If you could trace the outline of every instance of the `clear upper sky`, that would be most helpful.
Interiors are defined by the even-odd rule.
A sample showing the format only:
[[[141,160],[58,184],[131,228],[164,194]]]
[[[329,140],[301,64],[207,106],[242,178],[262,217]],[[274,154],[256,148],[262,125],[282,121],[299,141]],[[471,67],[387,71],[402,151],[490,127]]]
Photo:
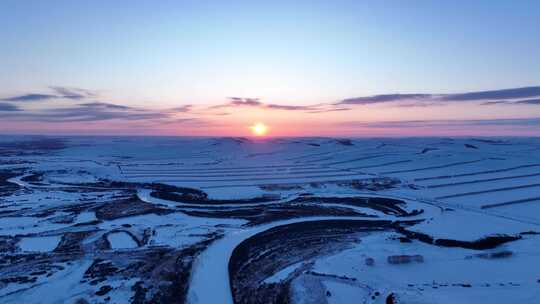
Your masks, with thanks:
[[[321,123],[333,127],[331,134],[366,135],[365,123],[393,121],[507,119],[540,117],[540,105],[530,102],[523,106],[501,103],[481,106],[477,103],[464,105],[423,99],[421,105],[382,106],[353,103],[336,104],[348,99],[381,94],[411,93],[446,94],[540,86],[540,1],[53,1],[2,0],[0,5],[0,116],[16,116],[0,124],[7,131],[31,132],[33,128],[17,123],[23,121],[46,127],[49,132],[62,132],[67,123],[75,124],[82,119],[64,120],[78,113],[68,112],[58,122],[51,112],[80,110],[81,106],[103,113],[133,110],[179,120],[155,126],[156,134],[187,134],[177,130],[177,124],[197,125],[198,134],[242,134],[246,130],[234,131],[252,120],[269,120],[282,135],[288,135],[287,126]],[[111,114],[109,130],[102,126],[95,132],[124,133],[155,118]],[[80,98],[69,98],[57,90],[62,88],[83,89],[89,94]],[[48,98],[29,100],[14,98],[31,94],[52,95]],[[316,105],[315,114],[298,108]],[[400,101],[418,101],[417,95]],[[453,134],[442,126],[440,134]],[[231,108],[239,105],[242,109],[231,113]],[[314,131],[295,134],[318,135]],[[522,97],[537,98],[534,92]],[[173,108],[182,110],[168,115]],[[110,105],[125,106],[123,110]],[[490,102],[499,101],[496,95]]]

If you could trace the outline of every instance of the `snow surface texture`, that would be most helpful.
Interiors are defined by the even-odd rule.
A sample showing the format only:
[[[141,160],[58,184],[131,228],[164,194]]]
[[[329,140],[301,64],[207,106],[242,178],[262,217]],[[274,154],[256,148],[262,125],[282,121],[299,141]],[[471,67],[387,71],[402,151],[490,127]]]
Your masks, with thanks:
[[[365,139],[300,138],[254,140],[243,138],[190,138],[74,137],[62,138],[11,136],[0,139],[0,303],[395,303],[540,303],[540,294],[540,174],[540,138],[443,138]]]

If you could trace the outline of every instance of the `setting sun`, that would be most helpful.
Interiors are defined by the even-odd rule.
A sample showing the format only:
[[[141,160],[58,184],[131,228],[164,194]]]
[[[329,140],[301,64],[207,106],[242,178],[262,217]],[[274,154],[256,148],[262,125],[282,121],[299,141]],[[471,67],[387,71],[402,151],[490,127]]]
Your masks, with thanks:
[[[253,135],[258,136],[262,136],[266,135],[268,131],[268,127],[265,124],[261,123],[256,123],[256,124],[250,127],[250,128],[252,131]]]

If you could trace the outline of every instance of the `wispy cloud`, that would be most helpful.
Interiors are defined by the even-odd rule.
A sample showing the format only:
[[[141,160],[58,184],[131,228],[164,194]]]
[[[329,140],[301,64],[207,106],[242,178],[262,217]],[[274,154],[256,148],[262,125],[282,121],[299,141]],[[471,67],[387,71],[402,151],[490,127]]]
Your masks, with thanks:
[[[89,90],[77,88],[72,88],[56,86],[49,87],[54,92],[50,93],[29,93],[15,96],[0,98],[0,100],[14,102],[33,102],[51,100],[56,99],[60,99],[81,100],[87,98],[92,98],[98,95],[94,92]]]
[[[17,121],[57,122],[95,122],[109,120],[127,120],[131,121],[140,120],[147,120],[164,119],[168,117],[165,114],[157,112],[149,112],[117,111],[99,107],[77,106],[79,107],[63,108],[56,108],[38,111],[29,111],[21,112],[9,115],[0,115],[3,119],[7,119]]]
[[[270,104],[263,103],[259,98],[241,97],[228,97],[228,102],[224,104],[213,106],[210,108],[215,109],[225,108],[244,107],[248,107],[263,108],[281,110],[292,110],[292,111],[309,109],[309,106],[294,106],[290,105]]]
[[[118,110],[132,110],[133,108],[128,106],[102,102],[92,102],[88,103],[85,103],[78,105],[82,107],[93,108],[113,109]]]
[[[184,113],[191,112],[193,108],[193,105],[182,105],[184,106],[174,107],[176,108],[171,108],[170,111],[180,113]]]
[[[507,105],[540,105],[540,99],[525,99],[523,100],[512,100],[514,101],[507,100],[503,100],[491,101],[482,103],[482,105],[502,105],[500,104]]]
[[[57,86],[52,86],[49,88],[56,92],[56,94],[62,98],[68,99],[77,100],[88,98],[93,98],[98,96],[98,94],[94,91],[85,89],[77,88],[73,88]]]
[[[394,129],[407,128],[417,128],[440,127],[450,127],[485,126],[540,126],[540,117],[536,118],[516,118],[494,119],[480,119],[458,120],[416,120],[394,121],[370,122],[347,122],[338,124],[341,126],[347,127],[380,128],[390,128]]]
[[[116,120],[119,121],[136,121],[148,123],[160,123],[165,124],[185,122],[195,120],[195,118],[178,117],[178,114],[190,112],[193,105],[185,105],[174,108],[163,110],[157,110],[140,108],[108,102],[101,101],[97,93],[91,90],[58,86],[50,86],[51,93],[46,94],[36,93],[30,93],[0,99],[7,102],[0,103],[0,118],[6,121],[21,121],[55,123],[78,122],[95,122]],[[51,100],[55,99],[65,99],[81,102],[70,106],[57,107],[50,107],[43,109],[21,109],[13,103],[22,102],[38,102]]]
[[[442,100],[455,101],[476,101],[504,99],[528,98],[533,97],[540,96],[540,86],[536,86],[532,87],[525,87],[508,89],[485,91],[471,92],[456,94],[452,94],[444,95]]]
[[[39,101],[48,100],[58,98],[58,95],[44,94],[29,93],[31,94],[27,94],[9,97],[1,98],[0,100],[14,102]]]
[[[313,107],[311,106],[298,106],[286,105],[272,104],[268,104],[264,106],[266,107],[264,108],[280,110],[295,111],[305,111],[313,109]]]
[[[532,105],[540,105],[540,99],[530,99],[526,100],[522,100],[514,102],[517,104]]]
[[[344,99],[337,104],[354,105],[366,105],[371,104],[392,102],[403,101],[425,100],[434,97],[430,94],[385,94],[381,95],[376,95],[364,97],[359,97]]]
[[[347,111],[351,110],[351,108],[343,107],[332,107],[322,108],[321,106],[321,108],[313,110],[308,111],[307,113],[316,114],[320,113],[337,112]]]
[[[259,98],[251,98],[233,97],[229,97],[230,102],[225,106],[262,106],[263,104],[260,100]]]
[[[252,107],[277,110],[300,111],[304,111],[310,113],[322,113],[336,111],[345,111],[350,110],[350,106],[382,104],[390,104],[400,107],[429,107],[442,105],[453,102],[484,102],[481,104],[488,105],[510,103],[514,102],[522,104],[538,104],[539,102],[535,100],[524,100],[516,101],[513,99],[519,99],[540,97],[540,86],[533,86],[531,87],[525,87],[496,90],[446,94],[429,93],[389,94],[384,94],[349,98],[333,103],[310,105],[305,106],[285,105],[262,102],[259,98],[245,97],[229,97],[227,103],[210,107],[213,109],[239,107]]]
[[[540,96],[540,86],[526,87],[508,89],[485,91],[468,92],[464,93],[444,94],[424,93],[402,94],[388,94],[376,95],[344,99],[334,104],[339,105],[367,105],[385,103],[402,103],[407,102],[403,105],[407,107],[422,106],[432,106],[452,102],[477,102],[484,101],[483,104],[490,105],[507,103],[506,99],[531,98]]]
[[[22,111],[17,106],[7,103],[0,103],[0,112],[13,112]]]
[[[0,118],[7,120],[18,121],[28,121],[56,123],[71,122],[94,122],[115,120],[130,121],[136,121],[164,123],[170,123],[179,122],[188,118],[177,117],[175,112],[144,109],[102,102],[92,102],[90,103],[84,103],[68,107],[61,107],[29,111],[20,111],[12,105],[8,104],[5,106],[6,111],[17,111],[17,113],[0,113]]]
[[[409,102],[396,104],[396,107],[405,108],[423,108],[427,107],[440,106],[444,105],[444,103],[429,101],[419,101],[417,102]]]
[[[498,100],[494,101],[490,101],[481,103],[481,105],[497,105],[512,104],[513,102],[505,100]]]
[[[309,113],[322,113],[336,111],[344,111],[349,110],[349,108],[343,107],[337,107],[331,104],[301,105],[287,105],[271,103],[264,103],[258,98],[230,97],[228,98],[229,102],[223,104],[210,107],[210,109],[234,108],[237,107],[246,107],[266,109],[272,110],[293,111],[303,111]]]
[[[191,117],[189,118],[179,118],[154,121],[154,125],[156,126],[160,126],[174,124],[188,124],[191,126],[209,126],[213,124],[209,122],[200,118],[195,117]]]

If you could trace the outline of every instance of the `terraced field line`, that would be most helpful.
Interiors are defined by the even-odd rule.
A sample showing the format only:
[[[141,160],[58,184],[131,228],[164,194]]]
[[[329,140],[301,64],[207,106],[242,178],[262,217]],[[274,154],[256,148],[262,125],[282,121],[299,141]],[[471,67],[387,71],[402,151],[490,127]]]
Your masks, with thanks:
[[[351,168],[347,168],[350,170],[363,169],[380,167],[392,165],[412,162],[412,160],[403,160],[401,161],[397,161],[385,163],[378,164],[365,166]]]
[[[511,205],[518,204],[533,202],[538,201],[540,202],[540,197],[535,197],[531,198],[528,198],[524,199],[516,200],[500,203],[483,205],[482,204],[481,209],[487,209],[505,206]]]
[[[199,178],[205,178],[228,177],[239,177],[262,176],[281,176],[279,175],[287,176],[302,175],[309,174],[332,173],[339,173],[345,170],[333,169],[327,169],[329,170],[311,171],[282,172],[256,172],[258,173],[248,172],[240,174],[224,174],[202,175],[196,175],[177,173],[146,174],[125,174],[123,175],[129,178],[146,177],[176,177]]]
[[[513,167],[508,168],[491,170],[474,172],[468,173],[451,175],[441,176],[428,177],[422,178],[417,178],[413,180],[415,181],[423,181],[430,180],[443,179],[447,179],[459,177],[463,177],[479,175],[494,173],[506,172],[521,169],[523,168],[540,167],[540,164],[530,164],[528,165],[524,165]]]
[[[253,187],[279,185],[308,185],[311,183],[331,183],[348,182],[352,182],[360,179],[356,179],[346,178],[348,179],[331,180],[317,181],[319,180],[308,181],[296,182],[276,183],[278,182],[270,183],[245,184],[232,184],[226,185],[204,186],[199,187],[202,189],[215,189],[233,187],[237,188],[238,187]]]
[[[261,178],[251,177],[253,178],[233,179],[214,179],[194,180],[172,179],[164,179],[156,180],[156,182],[184,182],[188,183],[193,182],[231,182],[254,181],[278,180],[297,179],[307,179],[316,178],[339,177],[345,177],[347,176],[352,177],[359,174],[354,174],[354,172],[350,172],[353,174],[341,174],[327,175],[305,176],[275,177]]]
[[[341,161],[334,162],[330,163],[322,163],[319,165],[328,166],[336,165],[340,164],[344,164],[358,161],[371,159],[378,158],[386,156],[387,155],[376,155],[358,158]]]
[[[284,167],[262,168],[247,168],[231,169],[209,168],[194,169],[178,168],[169,168],[157,169],[153,168],[149,169],[135,169],[123,170],[124,173],[131,173],[135,174],[163,172],[183,173],[187,174],[200,173],[231,173],[256,172],[280,171],[289,170],[314,170],[321,169],[321,166],[315,165],[311,165],[307,166],[292,166]]]
[[[366,157],[374,155],[381,155],[381,153],[373,152],[366,153],[364,149],[356,149],[352,150],[344,151],[335,152],[337,151],[332,151],[316,154],[310,155],[311,159],[300,160],[305,157],[299,157],[284,159],[287,160],[295,160],[299,163],[311,163],[330,159],[334,159],[337,157],[341,157],[349,155],[353,156],[357,156],[361,155],[362,157]],[[384,155],[390,154],[389,152]],[[313,158],[318,156],[319,158]],[[323,155],[324,157],[319,157]],[[396,153],[391,153],[394,154]]]
[[[262,168],[260,169],[271,168],[281,168],[286,167],[284,168],[293,167],[306,167],[306,165],[300,164],[276,164],[276,165],[254,166],[229,167],[221,167],[205,168],[201,168],[195,169],[197,168],[190,169],[193,170],[201,171],[210,170],[231,170],[252,169],[257,169]],[[150,166],[156,167],[161,166],[172,166],[170,165],[147,165]],[[136,168],[136,170],[145,170],[145,168]],[[180,167],[179,165],[178,169],[182,170],[186,167]],[[162,169],[157,169],[151,168],[149,169],[156,170],[164,170]],[[126,170],[125,165],[123,165],[124,169],[125,170]],[[169,168],[163,168],[166,170]]]
[[[540,183],[536,183],[534,184],[519,186],[500,188],[477,191],[462,193],[438,197],[435,197],[435,199],[443,199],[460,197],[467,196],[482,194],[487,193],[500,192],[519,189],[538,187],[540,187]]]
[[[467,161],[463,162],[459,162],[442,165],[426,167],[413,169],[409,169],[403,170],[393,171],[381,172],[381,174],[389,174],[402,173],[413,172],[429,170],[435,169],[439,169],[457,166],[469,164],[484,161],[484,159],[478,159],[480,160]]]
[[[312,154],[307,154],[293,157],[289,158],[285,158],[285,160],[291,161],[295,161],[304,159],[312,157],[316,157],[330,154],[335,153],[335,151],[326,151],[328,152],[324,152]],[[303,160],[302,162],[304,162]],[[308,162],[307,160],[306,162]]]
[[[454,186],[472,184],[480,183],[485,182],[498,181],[502,180],[515,179],[530,177],[540,176],[540,173],[533,173],[535,174],[531,174],[512,176],[501,177],[485,179],[481,179],[470,181],[460,182],[441,184],[425,186],[429,189],[434,188],[441,188],[443,187]]]
[[[476,213],[481,215],[495,217],[518,222],[540,226],[540,222],[536,221],[532,221],[528,219],[518,218],[505,214],[490,212],[477,208],[467,207],[462,205],[449,203],[438,200],[433,198],[419,197],[401,194],[393,194],[385,193],[383,197],[392,198],[424,204],[436,207],[442,209],[446,208],[463,210],[463,211]],[[382,196],[372,192],[360,191],[356,194],[369,197],[378,197]]]

